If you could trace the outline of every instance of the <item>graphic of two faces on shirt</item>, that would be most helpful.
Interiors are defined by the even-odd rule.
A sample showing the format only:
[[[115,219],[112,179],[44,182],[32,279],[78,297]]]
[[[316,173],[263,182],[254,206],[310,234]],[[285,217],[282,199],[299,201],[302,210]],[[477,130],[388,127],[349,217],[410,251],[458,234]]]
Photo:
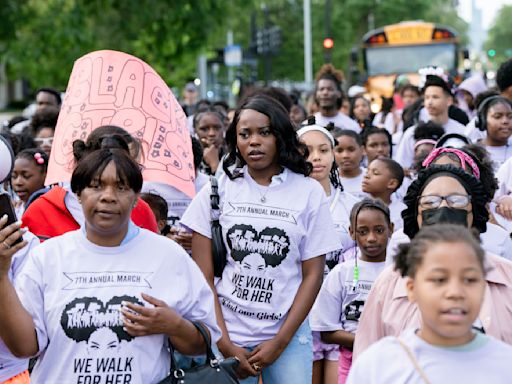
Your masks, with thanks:
[[[136,298],[131,296],[115,296],[106,303],[94,297],[88,297],[76,298],[66,305],[61,315],[61,325],[66,336],[78,343],[86,341],[86,347],[88,354],[92,355],[97,354],[101,354],[106,351],[118,351],[122,342],[129,342],[134,338],[123,330],[123,318],[121,312],[121,304],[123,301],[130,302],[140,305],[145,305]]]
[[[77,384],[131,383],[134,378],[133,372],[136,368],[136,360],[129,350],[123,351],[123,347],[135,339],[123,329],[123,317],[121,313],[122,302],[129,302],[140,305],[145,305],[135,297],[124,295],[113,297],[106,303],[95,297],[86,297],[76,298],[66,305],[62,312],[60,321],[62,329],[67,337],[85,348],[81,351],[77,351],[76,356],[69,366],[73,371]]]
[[[275,287],[275,277],[280,273],[278,267],[288,255],[290,248],[290,238],[283,229],[272,227],[266,227],[260,232],[250,225],[236,224],[227,231],[227,243],[233,259],[241,265],[240,273],[235,273],[232,279],[233,287],[232,295],[240,299],[251,302],[271,304],[272,297]]]

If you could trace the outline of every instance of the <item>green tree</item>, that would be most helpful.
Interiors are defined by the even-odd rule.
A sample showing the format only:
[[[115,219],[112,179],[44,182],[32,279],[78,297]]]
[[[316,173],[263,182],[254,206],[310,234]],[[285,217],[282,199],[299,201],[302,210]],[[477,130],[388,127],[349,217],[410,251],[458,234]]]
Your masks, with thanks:
[[[369,21],[373,15],[373,23],[375,28],[405,20],[414,20],[421,19],[450,26],[459,32],[461,36],[462,44],[466,43],[467,23],[459,17],[453,4],[444,0],[331,0],[332,8],[329,13],[331,20],[331,36],[334,40],[335,44],[332,50],[332,63],[347,73],[349,66],[349,57],[351,49],[359,46],[362,36],[371,29]],[[304,79],[303,66],[303,0],[275,0],[267,3],[269,8],[270,22],[281,27],[283,44],[279,54],[272,58],[272,72],[274,78],[300,81]],[[322,43],[326,33],[325,6],[326,0],[312,0],[312,36],[314,71],[318,70],[323,63],[324,55]],[[235,37],[236,41],[247,44],[249,33],[249,20],[250,12],[256,12],[258,26],[263,27],[263,15],[261,7],[265,0],[253,0],[245,13],[240,13],[236,20],[230,20],[231,26],[236,32]],[[260,78],[263,77],[262,65],[260,65]]]
[[[11,10],[10,15],[16,20],[14,32],[15,38],[6,39],[2,37],[5,45],[4,58],[10,74],[27,78],[34,86],[51,85],[64,89],[74,61],[86,53],[101,49],[113,49],[132,54],[145,60],[158,71],[161,76],[171,84],[195,73],[196,55],[207,44],[212,33],[217,27],[214,21],[224,19],[229,0],[177,0],[169,1],[147,0],[65,0],[29,1],[19,3],[15,0],[8,0]]]
[[[0,52],[10,75],[27,78],[34,88],[49,85],[64,89],[74,61],[86,53],[101,49],[112,49],[130,53],[148,62],[172,86],[181,86],[187,78],[195,74],[198,54],[203,53],[211,55],[214,50],[226,46],[226,31],[233,30],[235,42],[247,48],[251,38],[251,15],[255,15],[257,26],[263,27],[262,4],[267,3],[270,22],[281,27],[283,44],[279,54],[272,58],[273,78],[299,81],[303,79],[303,0],[117,0],[3,0],[0,15],[3,22],[0,26]],[[444,0],[331,0],[331,34],[335,42],[332,55],[333,63],[346,71],[351,47],[360,45],[361,37],[370,29],[369,22],[372,14],[375,27],[406,20],[417,19],[444,23],[455,28],[464,36],[467,25],[456,15],[454,5]],[[323,64],[322,41],[325,35],[325,0],[312,0],[313,54],[315,71]],[[259,78],[263,78],[262,61],[260,59]]]
[[[495,56],[491,58],[491,61],[498,64],[512,57],[512,30],[509,23],[512,18],[512,5],[504,5],[499,11],[497,16],[488,32],[488,38],[484,45],[486,52],[492,49],[495,51]]]

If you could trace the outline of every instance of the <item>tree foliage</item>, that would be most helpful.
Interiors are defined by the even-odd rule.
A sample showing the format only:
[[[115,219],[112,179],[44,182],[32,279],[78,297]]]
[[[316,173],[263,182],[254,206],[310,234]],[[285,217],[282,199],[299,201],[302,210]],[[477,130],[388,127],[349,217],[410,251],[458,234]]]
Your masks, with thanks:
[[[500,63],[512,57],[512,30],[509,23],[512,18],[512,5],[504,5],[499,11],[495,20],[488,32],[488,37],[484,46],[486,50],[493,50],[497,53],[492,60],[496,63]]]
[[[118,50],[135,55],[146,61],[158,71],[163,78],[171,83],[195,72],[196,58],[197,52],[207,44],[216,20],[223,20],[229,0],[176,0],[170,1],[148,0],[50,0],[43,1],[31,0],[22,3],[17,0],[5,0],[11,9],[8,13],[14,20],[14,36],[4,39],[3,54],[10,74],[26,77],[35,85],[53,85],[62,89],[66,86],[69,74],[75,60],[87,53],[95,50],[108,49]]]
[[[233,30],[235,42],[247,48],[250,40],[250,20],[253,13],[259,26],[263,26],[262,0],[44,0],[3,0],[0,10],[0,52],[10,75],[27,78],[33,87],[52,86],[64,89],[74,61],[86,53],[101,49],[113,49],[132,54],[146,61],[171,85],[181,85],[189,77],[195,75],[197,56],[225,46],[227,30]],[[456,14],[454,6],[444,0],[331,0],[331,34],[335,42],[333,50],[333,63],[346,71],[350,49],[359,43],[362,36],[369,28],[369,17],[372,13],[375,27],[406,20],[419,19],[448,24],[464,35],[467,26]],[[281,27],[283,34],[281,51],[273,60],[273,77],[295,81],[303,79],[303,0],[267,0],[270,22]],[[325,35],[325,0],[312,0],[313,54],[315,71],[323,64],[322,41]]]

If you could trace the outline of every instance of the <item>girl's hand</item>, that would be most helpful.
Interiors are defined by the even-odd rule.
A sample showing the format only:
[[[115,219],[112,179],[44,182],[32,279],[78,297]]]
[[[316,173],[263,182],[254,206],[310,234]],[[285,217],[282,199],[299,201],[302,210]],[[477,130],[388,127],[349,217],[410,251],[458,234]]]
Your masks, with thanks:
[[[254,367],[259,367],[260,370],[272,364],[279,357],[286,347],[286,345],[280,342],[275,338],[264,342],[260,344],[253,350],[249,359],[249,363]]]
[[[191,251],[192,245],[192,233],[189,233],[183,230],[179,230],[175,228],[171,228],[170,232],[166,235],[183,247],[186,251]]]
[[[216,145],[212,144],[207,147],[204,148],[203,153],[203,159],[205,163],[209,165],[212,169],[215,172],[219,164],[219,156],[220,150]]]
[[[15,253],[27,245],[27,242],[23,240],[19,244],[13,245],[27,230],[26,228],[21,228],[21,221],[16,222],[8,226],[4,226],[6,225],[8,218],[5,214],[0,220],[0,278],[6,276],[10,268],[12,257]]]
[[[236,357],[239,361],[239,365],[236,373],[239,379],[245,379],[250,376],[258,376],[260,371],[256,371],[253,367],[248,361],[249,355],[250,357],[251,352],[247,351],[245,348],[236,346],[232,344],[227,348],[221,351],[224,357]]]
[[[142,292],[143,299],[154,306],[154,308],[147,307],[128,302],[124,302],[121,311],[124,317],[124,326],[127,332],[133,336],[143,336],[157,334],[170,334],[169,330],[177,328],[183,319],[172,309],[164,302]]]
[[[512,220],[512,196],[504,196],[499,199],[499,202],[496,207],[496,212],[508,220]]]

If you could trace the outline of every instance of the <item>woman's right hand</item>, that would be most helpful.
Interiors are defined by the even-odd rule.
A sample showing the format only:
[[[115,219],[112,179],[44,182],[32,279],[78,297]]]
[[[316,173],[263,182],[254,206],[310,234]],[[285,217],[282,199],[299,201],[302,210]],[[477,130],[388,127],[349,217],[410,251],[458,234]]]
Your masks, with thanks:
[[[26,230],[25,228],[21,228],[21,221],[16,222],[5,227],[8,219],[6,214],[0,220],[0,277],[6,276],[10,268],[12,257],[16,252],[27,245],[27,241],[22,241],[16,245],[12,245],[19,239]]]
[[[236,346],[231,343],[227,348],[223,348],[221,351],[224,357],[236,357],[239,361],[239,365],[236,373],[239,379],[244,379],[250,376],[258,376],[260,372],[256,371],[248,361],[251,352],[247,351],[245,348]]]

